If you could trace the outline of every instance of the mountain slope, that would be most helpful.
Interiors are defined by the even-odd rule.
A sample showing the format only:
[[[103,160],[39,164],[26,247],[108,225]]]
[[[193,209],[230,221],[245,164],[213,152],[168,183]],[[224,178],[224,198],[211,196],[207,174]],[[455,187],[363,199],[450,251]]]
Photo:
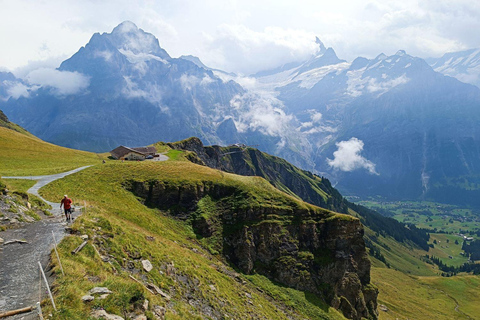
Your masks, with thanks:
[[[98,163],[103,159],[98,155],[83,151],[69,149],[57,146],[43,141],[33,136],[14,123],[11,123],[5,116],[0,119],[0,150],[0,176],[12,176],[17,175],[22,176],[51,174],[68,171],[83,166]]]
[[[13,130],[26,135],[31,135],[30,133],[21,127],[14,123],[9,121],[8,117],[0,110],[0,127],[2,127]]]
[[[363,224],[375,233],[394,238],[398,242],[408,244],[412,243],[423,250],[428,250],[427,242],[429,238],[428,233],[413,226],[406,226],[392,218],[385,217],[375,211],[366,208],[349,202],[332,186],[328,179],[317,176],[307,171],[302,170],[294,166],[283,159],[266,154],[256,149],[236,146],[225,147],[213,146],[204,147],[202,142],[197,138],[192,138],[167,145],[175,149],[195,152],[199,159],[190,157],[191,161],[203,164],[216,169],[246,176],[259,176],[264,178],[278,189],[299,198],[308,203],[341,213],[351,214],[359,218]]]
[[[263,88],[273,88],[290,113],[294,113],[301,123],[297,130],[308,137],[314,151],[312,156],[316,171],[328,176],[338,183],[338,187],[344,194],[366,196],[378,195],[394,199],[415,199],[420,198],[440,200],[450,191],[455,195],[449,201],[465,190],[460,184],[452,183],[452,179],[460,176],[470,183],[476,183],[480,170],[477,164],[480,136],[476,124],[480,119],[480,89],[434,71],[424,60],[410,56],[403,51],[399,51],[390,57],[382,54],[373,59],[357,58],[351,63],[341,62],[300,72],[301,66],[280,73],[258,78]],[[476,188],[468,199],[473,199],[479,192]]]
[[[106,284],[118,281],[119,288],[129,282],[129,263],[139,264],[141,259],[147,258],[164,273],[142,271],[143,277],[167,290],[175,304],[166,306],[169,314],[177,313],[179,318],[206,314],[206,304],[215,319],[224,313],[234,318],[248,318],[248,313],[255,312],[257,318],[275,319],[287,317],[281,313],[275,315],[270,312],[272,303],[265,300],[264,289],[251,293],[249,284],[235,285],[234,277],[217,279],[218,275],[214,270],[227,270],[223,261],[228,260],[241,270],[259,281],[259,273],[290,287],[312,293],[311,297],[318,301],[319,297],[343,311],[348,318],[375,317],[375,289],[369,285],[369,264],[363,244],[361,225],[357,219],[345,215],[337,214],[304,203],[277,190],[262,178],[246,177],[225,173],[202,166],[177,161],[125,163],[111,161],[53,183],[40,192],[48,198],[58,197],[57,193],[66,190],[77,199],[85,199],[90,205],[89,214],[77,222],[77,228],[85,227],[91,237],[111,234],[110,240],[97,242],[100,252],[111,257],[113,265],[119,270],[125,270],[116,275],[109,273],[110,266],[107,262],[93,269],[94,275],[105,279]],[[175,273],[191,280],[172,282],[172,276],[163,268],[174,261]],[[161,244],[155,251],[143,234],[155,237]],[[218,259],[212,259],[211,254],[198,247],[195,239],[208,246]],[[65,243],[64,251],[68,253],[78,240],[74,237]],[[99,257],[87,255],[81,264],[93,265]],[[103,305],[110,306],[107,310],[118,312],[119,307],[112,299]],[[87,290],[89,283],[85,278],[77,288]],[[81,261],[70,255],[66,263],[70,265]],[[143,290],[142,298],[160,301]],[[97,221],[103,232],[91,227],[91,221]],[[238,307],[251,298],[253,304],[246,308]],[[231,298],[239,289],[249,294],[240,294],[240,298]],[[209,284],[217,286],[216,293],[210,294]],[[292,311],[294,319],[301,310],[294,307]],[[219,305],[213,301],[229,301]],[[70,308],[77,308],[73,300]],[[182,286],[192,282],[191,287]],[[257,310],[256,304],[264,306]]]
[[[471,49],[463,51],[447,53],[440,58],[436,59],[428,59],[428,61],[434,70],[443,74],[454,77],[463,82],[471,84],[480,87],[480,49]]]
[[[171,58],[154,36],[138,28],[132,22],[123,22],[110,33],[94,34],[89,42],[56,70],[36,70],[23,79],[16,79],[12,74],[0,73],[0,107],[11,119],[42,139],[62,145],[88,150],[106,151],[120,145],[139,146],[161,141],[175,141],[196,135],[209,144],[245,143],[258,146],[261,150],[284,158],[302,168],[327,177],[346,195],[375,196],[392,199],[413,199],[436,200],[480,206],[480,167],[477,160],[480,155],[480,134],[477,124],[480,119],[480,89],[437,72],[424,61],[401,50],[389,57],[382,53],[373,59],[359,58],[350,63],[338,58],[333,48],[327,48],[317,38],[318,52],[305,62],[290,64],[258,73],[252,78],[246,79],[206,67],[195,57]],[[478,59],[476,51],[459,54],[459,58],[439,60],[437,69],[455,62],[455,68],[465,66],[473,70]]]
[[[50,70],[47,75],[66,81],[58,83],[53,80],[46,83],[42,77],[46,70],[41,70],[27,77],[31,83],[44,81],[39,88],[32,85],[24,95],[11,97],[4,103],[3,108],[10,118],[41,138],[65,146],[94,151],[107,151],[121,144],[134,146],[152,143],[161,139],[173,141],[193,135],[198,135],[209,141],[215,142],[221,141],[216,134],[216,122],[221,123],[224,116],[229,115],[230,100],[236,95],[243,93],[243,89],[234,82],[223,82],[210,71],[199,67],[188,60],[171,58],[159,45],[158,41],[154,36],[139,29],[132,22],[123,22],[110,33],[94,34],[88,44],[69,59],[63,62],[58,70]],[[4,85],[11,90],[10,82]]]
[[[201,316],[217,319],[227,316],[233,318],[290,319],[318,318],[323,319],[342,319],[341,315],[330,306],[340,310],[350,319],[376,318],[376,288],[370,285],[370,266],[362,236],[363,229],[358,219],[313,206],[276,189],[262,178],[233,175],[183,161],[151,162],[129,162],[109,161],[52,183],[39,192],[52,201],[67,192],[78,201],[88,202],[88,210],[76,222],[73,233],[86,231],[96,247],[89,245],[78,255],[70,255],[71,250],[78,245],[79,237],[67,237],[59,247],[66,274],[65,279],[58,273],[56,297],[58,312],[51,311],[54,319],[83,319],[100,306],[109,312],[128,318],[144,313],[150,317],[155,313],[166,313],[175,320]],[[55,146],[5,128],[2,149],[9,155],[17,155],[16,170],[30,172],[41,169],[36,158],[26,156],[32,152],[52,166],[51,171],[60,169],[55,156],[59,153],[70,166],[76,164],[80,156],[89,154]],[[91,306],[85,305],[79,298],[93,286],[99,281],[114,292],[103,301],[98,300]],[[145,289],[129,276],[153,283],[163,289],[162,298]],[[147,258],[156,270],[142,272],[142,262]],[[230,262],[249,277],[244,277],[227,266]],[[145,310],[141,306],[146,298],[153,304]],[[17,142],[27,145],[27,149],[14,149]],[[33,139],[39,147],[25,139]]]

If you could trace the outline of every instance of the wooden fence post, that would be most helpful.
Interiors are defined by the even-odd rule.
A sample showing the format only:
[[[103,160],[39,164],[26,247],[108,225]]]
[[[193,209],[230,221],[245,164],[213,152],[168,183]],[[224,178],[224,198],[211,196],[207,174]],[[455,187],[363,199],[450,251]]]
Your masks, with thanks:
[[[46,287],[47,287],[48,293],[50,297],[54,310],[57,311],[56,306],[54,301],[53,296],[50,290],[48,282],[42,267],[40,262],[38,260],[38,264],[44,280]]]
[[[65,276],[62,264],[61,263],[57,249],[57,245],[54,233],[52,230],[52,234],[54,241],[54,249],[60,266],[61,270],[63,276]]]

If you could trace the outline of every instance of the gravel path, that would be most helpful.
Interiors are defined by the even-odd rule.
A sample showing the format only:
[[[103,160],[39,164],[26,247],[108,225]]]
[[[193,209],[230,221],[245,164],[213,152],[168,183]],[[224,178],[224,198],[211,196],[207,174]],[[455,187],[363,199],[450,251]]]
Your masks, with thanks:
[[[34,223],[27,224],[17,229],[11,229],[0,232],[0,236],[6,242],[13,239],[26,240],[27,244],[14,243],[0,246],[0,312],[17,309],[33,305],[38,301],[41,291],[42,299],[46,298],[45,284],[40,291],[40,279],[38,261],[40,261],[44,269],[48,265],[50,252],[53,248],[53,232],[58,243],[65,235],[66,223],[62,211],[59,207],[59,203],[53,203],[45,200],[37,193],[40,188],[51,182],[84,169],[88,167],[82,167],[68,172],[46,176],[18,177],[1,177],[7,179],[31,179],[39,181],[27,191],[41,198],[52,206],[51,212],[53,216]],[[7,318],[10,320],[17,319],[37,319],[36,313],[30,313]],[[75,218],[78,214],[78,210],[71,215]]]

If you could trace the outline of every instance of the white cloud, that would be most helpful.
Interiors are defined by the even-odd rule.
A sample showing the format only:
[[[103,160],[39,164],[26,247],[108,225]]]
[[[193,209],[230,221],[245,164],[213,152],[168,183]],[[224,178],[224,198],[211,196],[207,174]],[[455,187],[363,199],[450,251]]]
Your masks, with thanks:
[[[316,123],[320,122],[323,116],[320,112],[313,110],[311,116],[311,120]]]
[[[40,68],[29,73],[25,78],[29,84],[52,88],[54,93],[61,96],[73,94],[76,94],[88,88],[89,84],[89,77],[77,72],[61,71],[48,68]]]
[[[347,141],[343,141],[336,143],[338,149],[333,153],[334,159],[327,159],[327,163],[332,167],[341,171],[350,172],[359,169],[364,169],[368,170],[372,174],[378,174],[375,169],[375,164],[362,156],[361,155],[364,145],[363,141],[353,137]]]
[[[19,82],[16,82],[10,83],[10,81],[4,81],[4,84],[8,87],[7,92],[8,96],[7,99],[10,97],[17,99],[21,97],[25,97],[28,98],[29,96],[29,87]]]
[[[192,75],[183,74],[180,78],[179,80],[183,90],[184,90],[184,92],[194,89],[192,88],[196,86],[202,81],[200,79]]]
[[[44,1],[17,0],[3,1],[0,13],[0,43],[4,44],[0,53],[0,65],[13,70],[29,61],[40,60],[55,56],[70,56],[87,43],[94,32],[109,32],[122,21],[129,20],[158,37],[162,46],[173,56],[184,54],[195,54],[212,67],[238,71],[245,74],[305,58],[315,50],[314,36],[318,35],[326,45],[334,47],[339,56],[350,61],[359,56],[375,57],[380,52],[393,53],[400,49],[419,56],[438,56],[447,51],[454,51],[480,46],[480,41],[477,34],[480,27],[480,3],[476,0],[403,0],[368,0],[364,1],[342,0],[328,2],[311,0],[293,1],[262,1],[252,0],[236,1],[210,0],[206,1],[184,0],[180,1],[170,0],[158,1],[144,0],[62,1],[56,0]]]
[[[104,51],[95,51],[94,54],[95,57],[99,57],[104,59],[105,61],[109,62],[113,54],[113,52],[106,50],[102,50]]]
[[[215,80],[210,77],[211,76],[205,75],[202,80],[201,79],[200,85],[205,86],[207,86],[215,81]]]
[[[28,63],[13,70],[12,73],[18,78],[24,78],[31,72],[38,69],[42,68],[46,68],[55,69],[59,67],[62,61],[63,61],[68,57],[63,55],[61,56],[50,57],[45,59],[32,61],[28,61]]]
[[[307,59],[313,55],[317,49],[315,42],[315,34],[311,32],[295,29],[275,27],[270,26],[261,31],[255,31],[243,25],[238,25],[222,24],[218,29],[216,33],[212,35],[204,35],[208,43],[206,48],[211,54],[204,59],[207,65],[214,65],[222,68],[226,70],[244,74],[250,74],[262,70],[270,69],[289,62],[300,61]]]
[[[367,87],[368,91],[372,93],[380,91],[380,95],[391,89],[399,85],[407,83],[409,81],[409,77],[408,79],[405,74],[401,76],[391,80],[378,82],[375,78],[369,79],[368,85]]]
[[[239,115],[234,121],[239,132],[244,132],[250,130],[255,131],[257,130],[267,135],[280,137],[285,136],[290,129],[290,123],[294,119],[293,115],[286,113],[283,109],[283,105],[276,99],[267,95],[261,95],[251,92],[249,92],[242,95],[236,95],[230,102],[231,107],[237,111]]]
[[[127,76],[124,76],[125,84],[126,84],[124,88],[122,89],[122,93],[128,98],[142,98],[146,99],[149,97],[149,93],[145,91],[138,88],[138,84],[131,80],[131,78]]]
[[[133,99],[137,98],[140,99],[144,99],[154,105],[161,109],[162,112],[169,112],[169,108],[162,104],[162,99],[163,93],[162,89],[158,86],[154,84],[148,83],[144,84],[144,90],[140,89],[137,83],[133,81],[131,77],[124,76],[125,84],[122,90],[122,94],[127,98]]]

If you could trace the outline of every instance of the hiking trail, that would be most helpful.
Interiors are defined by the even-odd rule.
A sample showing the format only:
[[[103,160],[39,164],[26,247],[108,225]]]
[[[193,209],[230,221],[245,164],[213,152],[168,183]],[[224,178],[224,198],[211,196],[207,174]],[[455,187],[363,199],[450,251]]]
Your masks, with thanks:
[[[38,264],[39,260],[44,270],[48,266],[50,253],[53,248],[53,239],[52,232],[54,233],[57,243],[61,241],[65,235],[65,228],[67,224],[64,217],[63,209],[59,208],[61,199],[56,203],[45,200],[38,192],[40,188],[54,181],[88,168],[90,166],[85,166],[66,172],[52,175],[38,176],[6,176],[1,179],[22,179],[37,180],[36,184],[26,192],[35,195],[53,207],[50,211],[53,215],[36,222],[26,224],[17,229],[9,229],[0,233],[0,237],[4,239],[5,243],[14,239],[19,239],[27,241],[27,243],[14,243],[0,246],[0,312],[18,309],[34,305],[38,300],[41,293],[41,299],[47,298],[44,282],[40,291],[40,277]],[[36,311],[17,315],[5,319],[13,320],[22,319],[26,320],[38,318]],[[71,215],[75,219],[79,214],[78,210]]]

